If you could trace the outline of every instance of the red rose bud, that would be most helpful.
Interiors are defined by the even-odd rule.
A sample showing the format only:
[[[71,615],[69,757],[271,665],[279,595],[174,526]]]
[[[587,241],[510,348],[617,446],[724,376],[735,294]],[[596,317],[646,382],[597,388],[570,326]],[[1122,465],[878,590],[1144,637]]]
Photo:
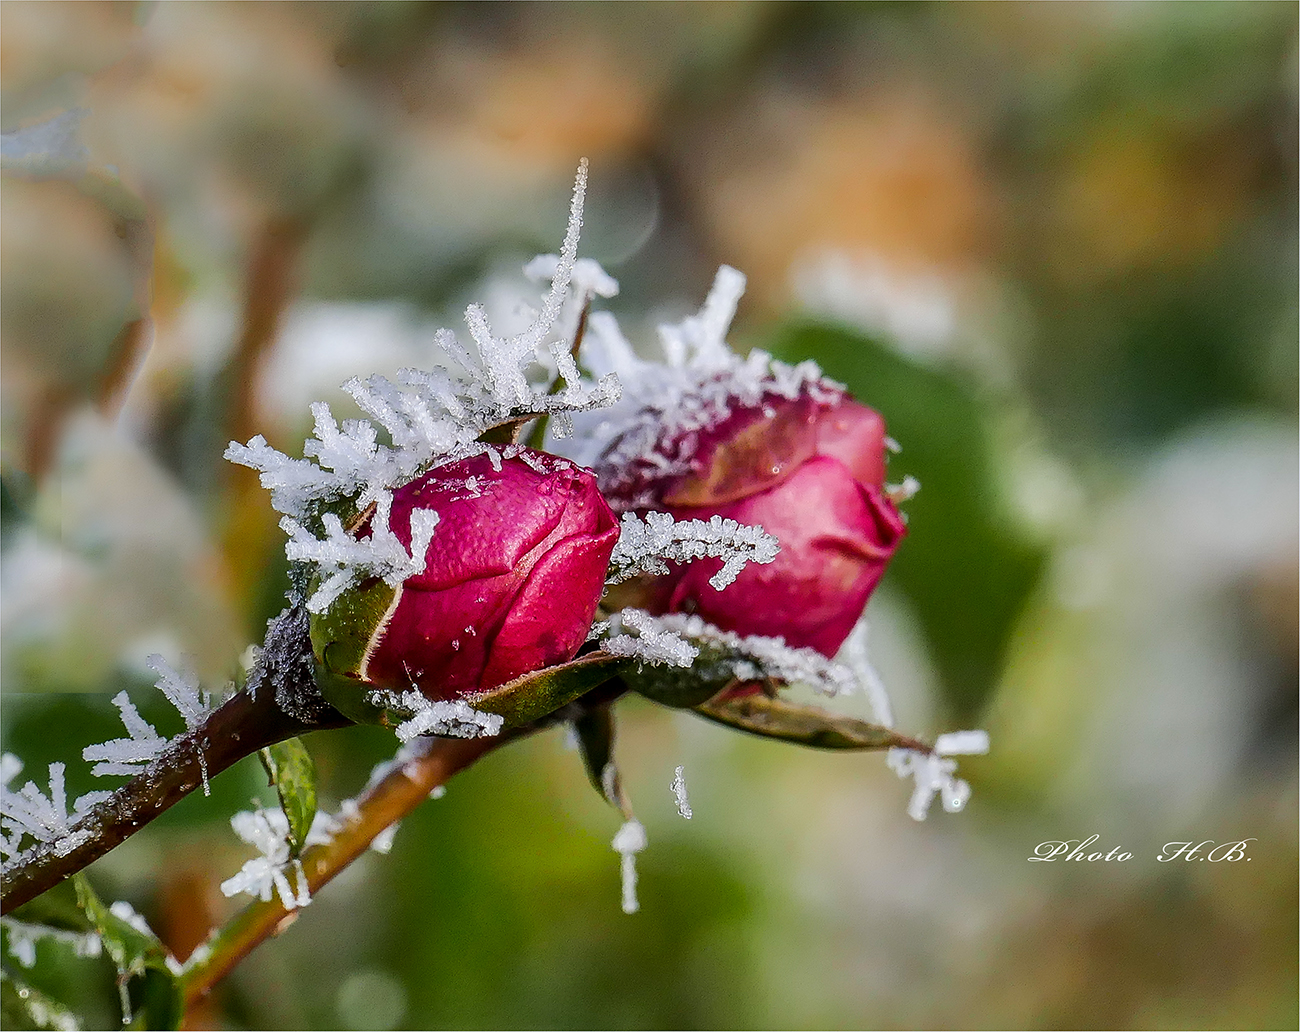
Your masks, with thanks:
[[[656,584],[648,605],[657,612],[695,612],[719,628],[747,635],[781,636],[791,646],[810,647],[833,657],[854,626],[906,530],[901,515],[884,490],[886,439],[883,418],[871,409],[843,396],[832,402],[816,401],[805,392],[794,399],[768,398],[762,406],[739,409],[697,439],[690,472],[663,485],[660,505],[678,519],[707,519],[714,514],[761,527],[779,540],[781,551],[771,564],[746,566],[733,584],[719,592],[707,583],[720,566],[716,559],[680,566]]]
[[[572,659],[587,635],[601,593],[619,528],[590,471],[553,456],[520,447],[515,458],[481,455],[439,467],[394,492],[389,527],[404,547],[410,548],[412,511],[428,508],[440,516],[422,571],[395,588],[374,580],[342,595],[322,617],[313,619],[312,636],[318,658],[328,670],[385,689],[407,690],[415,686],[430,700],[442,700],[496,687],[523,674]],[[369,536],[367,521],[356,530],[357,537]]]

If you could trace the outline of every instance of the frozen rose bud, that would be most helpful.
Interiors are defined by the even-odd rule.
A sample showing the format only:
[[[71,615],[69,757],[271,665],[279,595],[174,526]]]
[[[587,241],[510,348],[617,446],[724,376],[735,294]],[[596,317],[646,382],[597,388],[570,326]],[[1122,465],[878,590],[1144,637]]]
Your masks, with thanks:
[[[394,492],[389,526],[400,542],[410,548],[412,512],[420,508],[438,512],[439,520],[426,556],[425,570],[394,588],[375,580],[343,595],[312,627],[313,646],[327,670],[381,688],[406,691],[415,685],[430,700],[449,699],[496,687],[520,675],[572,659],[585,639],[601,594],[618,527],[590,472],[563,459],[520,448],[518,457],[498,459],[480,455],[437,468]],[[370,532],[364,521],[355,532],[362,538]]]
[[[886,438],[881,415],[843,395],[831,402],[814,400],[804,392],[794,399],[770,398],[759,406],[738,409],[711,430],[698,431],[689,471],[659,486],[660,505],[678,519],[706,519],[715,514],[746,524],[759,525],[779,540],[781,551],[772,564],[748,564],[733,584],[719,592],[707,582],[721,565],[716,559],[680,566],[651,585],[643,603],[656,612],[694,612],[722,629],[748,635],[780,636],[791,646],[810,647],[833,657],[854,626],[906,530],[900,513],[884,491]]]

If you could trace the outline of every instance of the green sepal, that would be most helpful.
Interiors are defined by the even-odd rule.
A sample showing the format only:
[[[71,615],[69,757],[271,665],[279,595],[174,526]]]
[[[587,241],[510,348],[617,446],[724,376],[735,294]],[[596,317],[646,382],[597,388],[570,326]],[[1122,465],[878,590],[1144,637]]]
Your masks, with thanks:
[[[332,673],[318,661],[315,671],[316,682],[322,697],[354,723],[388,725],[393,723],[385,709],[369,701],[368,695],[376,690],[376,686],[357,678]]]
[[[260,750],[259,755],[271,783],[276,789],[280,804],[288,823],[290,844],[294,856],[301,852],[317,811],[316,775],[313,760],[302,742],[295,737]]]
[[[502,716],[507,729],[527,725],[551,714],[622,672],[628,664],[625,659],[597,651],[562,664],[523,675],[490,691],[465,695],[465,701],[477,710]]]
[[[589,780],[598,793],[612,805],[619,806],[619,794],[616,770],[607,784],[606,771],[612,766],[614,729],[612,710],[609,705],[603,705],[582,713],[573,723],[583,761]]]
[[[716,699],[695,707],[696,712],[719,723],[753,734],[822,749],[876,750],[896,747],[916,749],[919,743],[888,728],[817,708],[796,705],[760,694],[751,694],[739,697]]]
[[[0,970],[0,1026],[7,1030],[57,1030],[82,1027],[76,1015],[64,1005],[59,1003],[25,983],[13,979],[7,971]]]
[[[79,905],[100,935],[104,949],[117,969],[124,1007],[131,1015],[124,1027],[144,1029],[178,1029],[183,1016],[183,995],[175,972],[179,967],[158,938],[150,932],[141,930],[128,921],[115,915],[100,899],[83,875],[76,873],[73,877]]]
[[[356,676],[376,631],[396,596],[399,589],[378,578],[372,578],[346,591],[331,603],[324,613],[312,614],[310,620],[310,638],[315,659],[331,673],[347,676]],[[310,590],[314,591],[317,585],[313,580]]]

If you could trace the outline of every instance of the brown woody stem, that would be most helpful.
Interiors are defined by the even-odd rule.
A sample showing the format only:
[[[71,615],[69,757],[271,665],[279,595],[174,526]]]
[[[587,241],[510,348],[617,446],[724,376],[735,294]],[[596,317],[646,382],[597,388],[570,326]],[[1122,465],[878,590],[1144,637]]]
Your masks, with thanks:
[[[489,752],[533,729],[523,729],[492,738],[462,739],[418,738],[415,755],[408,758],[357,799],[357,808],[327,843],[305,849],[300,859],[310,892],[314,894],[366,851],[375,836],[413,810],[430,792]],[[270,902],[255,902],[217,931],[205,946],[199,948],[186,965],[180,981],[186,1010],[193,1005],[259,944],[288,926],[296,916],[275,896]]]

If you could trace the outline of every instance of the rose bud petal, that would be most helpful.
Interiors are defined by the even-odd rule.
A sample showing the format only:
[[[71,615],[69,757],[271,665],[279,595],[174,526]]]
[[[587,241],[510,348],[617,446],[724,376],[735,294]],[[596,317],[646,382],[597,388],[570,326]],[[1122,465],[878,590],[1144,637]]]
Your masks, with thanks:
[[[439,467],[394,492],[389,527],[404,547],[410,548],[412,511],[433,510],[440,516],[421,573],[410,577],[394,590],[382,613],[365,596],[388,586],[373,581],[341,597],[325,616],[328,632],[313,627],[313,641],[330,670],[383,689],[406,690],[416,686],[429,700],[449,699],[493,688],[526,673],[570,660],[584,641],[603,590],[610,555],[618,536],[618,526],[591,472],[562,459],[527,449],[518,449],[518,457],[493,459],[484,454]],[[330,652],[328,638],[340,641],[349,636],[360,646]],[[368,521],[355,530],[360,538],[370,534]]]
[[[695,612],[720,628],[745,635],[781,636],[791,646],[811,647],[832,657],[852,630],[907,528],[884,487],[887,444],[884,421],[877,412],[840,393],[813,397],[806,389],[793,398],[770,394],[759,405],[736,407],[712,427],[694,431],[691,440],[662,440],[657,449],[666,456],[691,455],[688,470],[653,484],[653,507],[680,519],[707,519],[714,514],[761,527],[779,540],[781,551],[771,564],[746,566],[733,584],[718,592],[707,581],[722,565],[716,559],[674,566],[669,574],[638,586],[636,603],[656,612]],[[617,480],[616,471],[601,469],[602,482]]]

